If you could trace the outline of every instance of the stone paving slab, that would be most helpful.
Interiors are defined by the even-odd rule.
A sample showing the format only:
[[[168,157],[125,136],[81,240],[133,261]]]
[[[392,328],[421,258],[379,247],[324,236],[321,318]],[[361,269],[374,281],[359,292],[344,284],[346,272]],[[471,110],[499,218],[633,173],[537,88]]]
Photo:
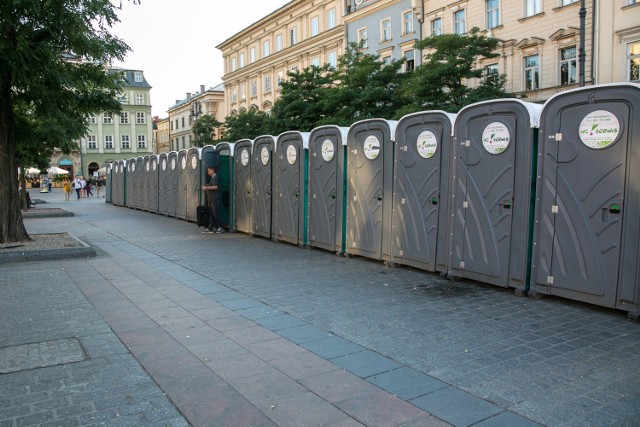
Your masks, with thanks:
[[[4,374],[8,373],[69,363],[82,361],[88,358],[78,339],[74,338],[65,339],[18,345],[0,348],[0,374]]]

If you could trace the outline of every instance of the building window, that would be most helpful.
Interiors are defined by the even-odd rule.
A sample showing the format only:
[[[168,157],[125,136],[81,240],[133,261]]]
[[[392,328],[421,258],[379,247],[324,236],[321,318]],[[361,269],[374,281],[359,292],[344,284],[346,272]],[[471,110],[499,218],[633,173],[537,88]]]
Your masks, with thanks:
[[[236,57],[235,56],[231,58],[231,72],[236,71],[237,67]]]
[[[232,103],[236,103],[237,101],[237,89],[235,88],[233,88],[231,92],[231,99]]]
[[[532,55],[524,58],[524,71],[525,87],[525,91],[531,91],[539,89],[540,66],[539,55]]]
[[[336,12],[335,8],[333,8],[327,11],[327,30],[332,29],[336,27]]]
[[[381,42],[383,42],[391,40],[391,21],[390,19],[386,19],[382,21],[381,22]]]
[[[318,57],[316,57],[311,60],[311,66],[320,67],[320,58]]]
[[[95,115],[89,115],[88,118],[88,123],[91,124],[97,124],[97,119]]]
[[[410,34],[414,32],[414,15],[413,11],[403,12],[403,34]]]
[[[264,92],[266,93],[270,93],[272,89],[271,88],[271,76],[265,76],[264,79]]]
[[[628,75],[628,81],[636,81],[640,80],[640,40],[628,43],[627,53]]]
[[[316,15],[315,17],[311,18],[311,36],[317,36],[319,33],[319,19]]]
[[[576,2],[579,0],[561,0],[561,6],[565,6]]]
[[[185,116],[181,117],[181,123],[183,129],[185,126],[185,117],[183,117]]]
[[[283,49],[283,39],[282,34],[277,34],[275,40],[275,49],[277,53]]]
[[[541,13],[542,11],[542,0],[526,0],[525,3],[525,17],[528,17],[536,15]]]
[[[181,137],[182,143],[182,149],[185,149],[186,148],[185,141],[185,136],[183,136]]]
[[[263,42],[263,58],[268,57],[270,54],[270,41],[268,40]]]
[[[135,101],[136,105],[144,105],[144,94],[136,94],[135,97]]]
[[[406,72],[410,72],[414,70],[415,66],[414,54],[414,50],[404,51],[403,55],[405,59],[404,66],[404,71]]]
[[[560,84],[564,85],[576,83],[577,70],[576,57],[576,46],[572,47],[566,48],[560,50]]]
[[[245,59],[244,52],[243,52],[239,54],[239,67],[241,68],[245,66]]]
[[[128,97],[126,93],[124,94],[122,94],[120,98],[120,103],[123,104],[128,104]]]
[[[484,72],[485,76],[494,75],[498,75],[499,73],[499,68],[498,63],[491,63],[493,64],[489,64],[484,67]]]
[[[135,72],[134,73],[134,78],[135,82],[142,82],[143,80],[143,76],[142,72],[137,71]]]
[[[382,63],[385,65],[390,65],[392,60],[391,56],[385,56],[381,58]]]
[[[120,115],[120,124],[129,124],[129,112],[121,112]]]
[[[136,123],[139,124],[145,124],[145,113],[143,112],[136,112]]]
[[[500,0],[486,0],[487,20],[487,28],[494,28],[500,25]]]
[[[170,121],[170,130],[174,130],[173,121]]]
[[[253,98],[257,97],[257,80],[252,80],[250,83],[250,96]]]
[[[331,51],[333,52],[329,52],[327,56],[327,62],[331,67],[336,68],[337,66],[337,51]]]
[[[179,122],[177,118],[176,117],[175,124],[175,129],[177,130],[179,127]]]
[[[113,122],[113,118],[111,113],[104,113],[103,118],[103,124],[112,124]]]
[[[442,35],[443,31],[442,30],[442,18],[436,18],[431,21],[431,35],[434,36]]]
[[[240,90],[239,89],[240,100],[245,100],[246,98],[246,91],[245,84],[241,84],[239,88]]]
[[[463,8],[462,10],[456,11],[454,14],[454,32],[461,35],[466,33],[465,11]]]
[[[284,73],[281,71],[280,70],[277,74],[277,80],[278,86],[280,86],[284,80]]]
[[[366,27],[358,30],[358,42],[360,47],[363,48],[368,48],[367,28]]]
[[[146,148],[146,135],[137,135],[137,148],[143,149]]]
[[[104,143],[105,149],[113,149],[113,136],[111,135],[105,135],[104,138]]]
[[[87,138],[87,145],[88,149],[96,149],[97,147],[96,136],[94,135],[89,135]]]
[[[250,50],[250,64],[254,63],[256,59],[256,54],[255,47],[251,47]]]
[[[292,27],[290,30],[290,46],[295,46],[293,45],[297,44],[297,29],[296,27]]]
[[[129,135],[121,135],[121,148],[125,149],[129,149],[130,147],[130,140]]]

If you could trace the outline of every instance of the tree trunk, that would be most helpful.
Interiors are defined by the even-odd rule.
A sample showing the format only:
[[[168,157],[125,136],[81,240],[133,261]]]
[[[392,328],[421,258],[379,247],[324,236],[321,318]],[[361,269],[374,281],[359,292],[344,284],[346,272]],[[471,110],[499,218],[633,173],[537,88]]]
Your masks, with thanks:
[[[3,79],[0,97],[0,243],[25,241],[30,239],[23,222],[21,208],[21,201],[18,189],[19,185],[15,152],[16,152],[15,136],[11,98],[11,80]]]

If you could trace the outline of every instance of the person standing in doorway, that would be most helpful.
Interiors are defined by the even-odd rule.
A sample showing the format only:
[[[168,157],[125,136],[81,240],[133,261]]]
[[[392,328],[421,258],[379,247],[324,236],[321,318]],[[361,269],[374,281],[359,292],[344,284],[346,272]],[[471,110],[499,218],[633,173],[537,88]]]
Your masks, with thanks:
[[[219,193],[219,178],[213,165],[207,165],[207,174],[209,178],[208,183],[201,188],[206,191],[207,200],[209,209],[209,221],[207,233],[222,233],[224,230],[220,225],[216,217],[220,200]]]

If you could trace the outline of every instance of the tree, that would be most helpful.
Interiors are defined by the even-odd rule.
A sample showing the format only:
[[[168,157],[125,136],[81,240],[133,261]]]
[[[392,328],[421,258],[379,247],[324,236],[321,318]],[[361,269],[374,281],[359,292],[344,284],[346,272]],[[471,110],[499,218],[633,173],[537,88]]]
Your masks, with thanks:
[[[289,80],[281,82],[281,96],[275,103],[271,112],[273,119],[271,133],[276,134],[292,130],[309,131],[316,127],[318,122],[330,115],[329,111],[325,109],[326,104],[322,101],[327,93],[326,89],[332,84],[332,78],[329,64],[322,67],[314,66],[308,67],[301,71],[288,72]]]
[[[499,56],[495,51],[499,40],[481,35],[478,28],[474,27],[468,35],[448,34],[428,37],[416,43],[416,48],[427,51],[422,64],[414,70],[411,78],[406,80],[401,91],[403,95],[411,100],[410,105],[402,113],[421,110],[434,109],[440,109],[451,112],[456,112],[464,106],[483,99],[490,99],[508,96],[504,89],[504,77],[488,74],[483,75],[483,70],[475,67],[479,59],[490,59]],[[466,84],[473,79],[480,79],[480,85],[472,88]]]
[[[236,141],[242,139],[253,139],[261,135],[267,134],[271,126],[269,116],[264,112],[251,107],[248,111],[226,117],[224,126],[225,128],[224,138],[229,141]]]
[[[85,133],[88,115],[103,112],[119,113],[118,95],[123,77],[116,73],[107,73],[103,65],[115,59],[122,59],[129,47],[108,31],[118,20],[115,6],[108,0],[3,0],[0,5],[0,201],[0,243],[21,241],[29,239],[22,220],[17,175],[19,152],[24,159],[27,153],[44,152],[56,146],[66,152],[73,148],[71,144]],[[51,126],[46,133],[29,131],[28,123],[44,117]]]
[[[194,132],[197,137],[195,140],[196,147],[202,147],[206,145],[213,145],[216,140],[215,135],[215,130],[222,125],[214,116],[208,114],[200,116],[195,122],[194,125]]]

